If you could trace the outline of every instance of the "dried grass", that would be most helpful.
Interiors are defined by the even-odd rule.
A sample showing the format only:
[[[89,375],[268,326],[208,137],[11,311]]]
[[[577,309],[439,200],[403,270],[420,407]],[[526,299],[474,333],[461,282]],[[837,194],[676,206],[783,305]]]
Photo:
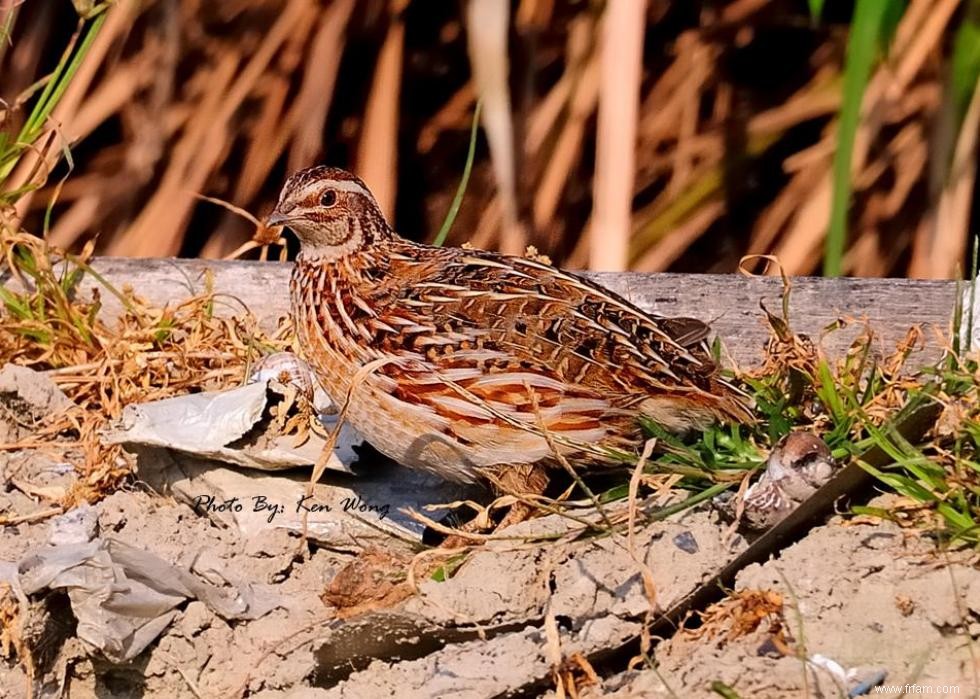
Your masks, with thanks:
[[[23,620],[27,610],[21,607],[26,600],[18,600],[8,584],[0,584],[0,658],[7,659],[16,659],[23,669],[27,678],[28,687],[32,685],[34,674],[34,659],[29,646],[23,635]]]
[[[131,464],[119,446],[102,444],[99,432],[111,421],[119,418],[127,404],[160,399],[184,393],[242,384],[251,364],[263,354],[290,346],[284,330],[270,337],[261,332],[255,319],[244,309],[233,318],[214,313],[217,304],[236,304],[235,300],[215,293],[207,283],[201,292],[188,291],[188,297],[163,308],[147,306],[130,287],[119,290],[107,287],[90,298],[78,298],[74,291],[82,275],[89,272],[90,245],[78,256],[61,254],[33,236],[0,232],[0,275],[18,279],[21,290],[4,292],[5,311],[0,314],[0,365],[10,362],[45,371],[76,405],[71,410],[51,417],[29,441],[2,445],[7,450],[42,446],[62,453],[75,467],[79,478],[71,489],[55,499],[59,507],[66,509],[81,501],[94,501],[113,491],[131,472]],[[118,295],[125,309],[111,327],[98,314],[101,293]]]
[[[719,645],[727,643],[738,638],[755,632],[763,623],[767,623],[766,632],[776,648],[785,655],[795,655],[791,648],[791,640],[787,635],[783,596],[773,590],[753,590],[749,589],[736,592],[700,613],[701,625],[697,629],[684,631],[686,635],[696,639],[718,639]]]

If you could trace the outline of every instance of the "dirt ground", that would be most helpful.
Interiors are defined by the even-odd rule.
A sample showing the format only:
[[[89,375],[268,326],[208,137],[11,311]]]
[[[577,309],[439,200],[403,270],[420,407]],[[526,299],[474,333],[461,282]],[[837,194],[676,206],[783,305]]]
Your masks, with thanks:
[[[834,519],[764,563],[740,571],[732,598],[764,591],[774,604],[755,626],[739,624],[747,610],[716,613],[655,640],[645,661],[636,640],[654,604],[666,610],[690,594],[748,546],[706,506],[636,528],[632,550],[625,537],[574,537],[575,522],[554,515],[522,523],[474,552],[444,581],[421,565],[414,594],[398,595],[414,547],[385,534],[358,546],[358,537],[347,530],[352,543],[317,544],[273,523],[247,526],[199,511],[173,495],[154,493],[148,485],[157,462],[142,455],[138,483],[61,517],[46,516],[48,497],[71,484],[73,467],[42,452],[0,452],[0,514],[10,521],[0,537],[0,581],[17,571],[37,588],[27,605],[0,606],[8,652],[0,664],[0,697],[28,697],[32,686],[15,647],[31,649],[34,697],[438,697],[559,696],[563,695],[633,697],[711,697],[721,682],[743,697],[840,696],[861,683],[956,685],[962,697],[980,689],[980,575],[975,554],[938,550],[929,539],[893,524]],[[64,408],[64,396],[42,378],[25,371],[0,373],[0,443],[24,439],[44,413]],[[37,579],[58,555],[82,555],[87,546],[94,552],[83,577]],[[98,651],[91,639],[103,637],[92,618],[118,630],[140,615],[131,634],[123,630]],[[383,602],[340,613],[329,603],[373,596]],[[131,602],[122,587],[158,601],[153,615]],[[395,466],[373,477],[396,480],[404,474]],[[100,588],[91,579],[109,568],[111,583]],[[335,508],[330,516],[352,522],[357,514]],[[148,645],[131,657],[124,657],[144,635]],[[335,576],[343,570],[350,584],[338,586]],[[641,513],[656,503],[644,500]]]

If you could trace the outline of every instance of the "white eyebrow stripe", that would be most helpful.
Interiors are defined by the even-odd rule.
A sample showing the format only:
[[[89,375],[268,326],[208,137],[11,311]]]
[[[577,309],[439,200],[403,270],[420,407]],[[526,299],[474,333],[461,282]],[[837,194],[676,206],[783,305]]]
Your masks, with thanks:
[[[315,191],[322,189],[326,185],[335,190],[359,194],[373,200],[373,197],[369,191],[358,183],[350,180],[319,180],[310,183],[303,187],[299,194],[295,199],[299,201],[303,201]]]

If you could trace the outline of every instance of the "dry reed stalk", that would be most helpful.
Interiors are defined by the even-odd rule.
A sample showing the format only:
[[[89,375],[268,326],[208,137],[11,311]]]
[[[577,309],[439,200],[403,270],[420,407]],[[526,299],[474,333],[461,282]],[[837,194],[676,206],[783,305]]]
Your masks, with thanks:
[[[748,246],[748,255],[760,255],[771,249],[773,243],[777,238],[786,224],[801,207],[824,177],[826,164],[832,157],[834,149],[822,150],[813,154],[821,156],[819,161],[806,168],[801,168],[777,197],[762,213],[754,226]]]
[[[866,214],[866,218],[876,218],[882,221],[896,217],[911,194],[913,187],[920,181],[925,172],[929,159],[928,140],[919,121],[912,121],[902,127],[898,133],[885,147],[883,156],[879,158],[875,165],[881,164],[880,172],[874,173],[874,177],[860,178],[861,189],[870,190],[877,180],[890,169],[893,175],[891,186],[872,193],[868,207],[875,210]],[[869,174],[872,168],[865,171],[865,175]]]
[[[790,227],[774,250],[789,274],[796,275],[810,273],[820,260],[820,248],[829,223],[832,182],[831,166],[828,160],[820,183],[798,212]],[[878,69],[869,82],[863,98],[860,121],[855,139],[851,170],[858,179],[867,162],[872,142],[878,135],[883,124],[884,112],[888,104],[888,91],[893,78],[887,66]],[[929,0],[917,0],[903,18],[896,35],[904,38],[901,46],[896,39],[893,62],[899,66],[903,79],[908,80],[921,68],[921,64],[934,48],[941,35],[935,33],[934,24],[930,23],[930,31],[914,31],[907,28],[923,18],[925,11],[915,5],[931,4]]]
[[[428,153],[434,147],[439,136],[443,131],[460,127],[465,123],[467,115],[471,113],[475,99],[472,83],[468,82],[454,94],[436,114],[432,116],[420,131],[417,140],[417,150],[421,153]]]
[[[782,132],[805,121],[834,114],[840,108],[841,98],[839,86],[835,84],[833,76],[821,73],[792,97],[784,104],[762,112],[748,120],[747,131],[750,137]]]
[[[525,31],[529,29],[541,29],[547,27],[553,17],[555,6],[555,0],[522,0],[518,6],[514,22],[518,31]]]
[[[323,13],[308,56],[298,53],[306,61],[302,85],[287,120],[288,131],[295,130],[295,139],[289,153],[288,167],[290,171],[313,165],[323,151],[322,136],[332,100],[345,42],[345,33],[355,6],[355,0],[336,0]],[[263,176],[269,172],[267,168],[262,171]]]
[[[519,221],[516,188],[514,129],[508,80],[509,68],[508,37],[510,13],[510,0],[469,0],[465,7],[465,19],[472,74],[477,93],[482,101],[481,118],[489,147],[501,206],[502,217],[500,250],[506,254],[520,255],[526,246],[526,237]]]
[[[720,20],[724,23],[733,24],[746,21],[754,14],[762,9],[767,5],[771,3],[771,0],[735,0],[721,10]]]
[[[811,190],[793,216],[789,229],[776,246],[773,254],[780,259],[789,275],[801,275],[809,273],[818,264],[820,257],[820,246],[826,233],[829,223],[832,200],[831,159],[829,158],[817,171],[822,174],[815,189]],[[855,150],[855,163],[863,163],[865,152],[859,148],[856,139]],[[861,134],[861,126],[859,126],[859,137]]]
[[[477,227],[473,234],[464,242],[478,249],[491,249],[499,236],[502,214],[501,204],[499,196],[493,196],[483,209],[482,215],[477,223]]]
[[[551,222],[559,204],[561,196],[574,168],[581,156],[587,121],[595,110],[599,93],[599,68],[597,59],[592,59],[583,68],[574,86],[568,105],[568,116],[548,160],[538,185],[533,204],[533,220],[535,229],[544,230]]]
[[[726,206],[724,201],[711,201],[696,209],[690,218],[671,230],[670,234],[665,236],[651,247],[631,266],[635,271],[650,272],[664,271],[686,251],[688,247],[704,233],[711,224],[724,214]]]
[[[682,35],[679,39],[679,51],[684,58],[685,70],[685,79],[678,92],[680,107],[677,142],[672,155],[673,164],[671,176],[666,189],[673,195],[681,191],[690,178],[695,166],[691,143],[697,135],[702,92],[711,66],[710,51],[699,39],[697,35],[689,32]]]
[[[799,211],[826,179],[835,147],[835,141],[831,133],[827,133],[817,144],[788,158],[783,164],[783,170],[795,175],[774,200],[762,213],[753,229],[747,249],[747,255],[762,254],[770,250],[791,217]],[[756,135],[787,128],[800,121],[834,113],[839,109],[841,99],[840,88],[834,85],[831,76],[818,74],[811,83],[805,87],[785,104],[762,113],[750,120],[748,128],[750,134]],[[822,192],[821,204],[813,203],[813,207],[828,206],[829,190]]]
[[[629,254],[631,265],[647,250],[667,237],[677,228],[697,214],[699,207],[706,206],[711,202],[724,200],[722,163],[717,160],[708,160],[699,164],[684,185],[684,189],[676,196],[672,196],[664,189],[651,203],[634,214],[634,234],[630,242]]]
[[[980,133],[980,81],[978,81],[961,127],[954,151],[952,163],[939,199],[934,208],[927,215],[915,240],[909,274],[914,277],[931,278],[957,278],[962,271],[960,267],[963,261],[970,232],[972,196],[976,185],[978,140]]]
[[[579,159],[587,120],[594,111],[598,95],[598,60],[592,54],[594,23],[588,18],[577,18],[570,24],[566,46],[567,61],[564,72],[556,84],[535,108],[528,120],[525,141],[525,154],[545,161],[544,171],[538,180],[536,193],[532,205],[532,220],[538,233],[549,226],[573,166]],[[555,139],[548,138],[563,113],[566,121]],[[550,150],[545,153],[546,139],[549,140]]]
[[[261,106],[253,127],[246,147],[240,176],[235,184],[231,200],[241,202],[250,201],[260,189],[263,182],[276,161],[282,154],[291,135],[284,123],[287,110],[286,100],[290,89],[288,74],[297,67],[302,53],[286,51],[287,58],[280,59],[280,68],[282,72],[267,76],[263,90]]]
[[[642,118],[638,125],[638,135],[644,149],[653,148],[660,140],[676,136],[682,102],[675,98],[686,78],[685,72],[686,60],[683,54],[679,54],[667,69],[657,77],[656,81],[642,101]],[[690,47],[691,43],[682,43],[680,47]]]
[[[888,97],[897,102],[903,98],[903,94],[941,40],[946,29],[961,0],[931,0],[919,2],[921,6],[928,6],[928,14],[921,18],[917,13],[907,22],[910,27],[906,34],[899,35],[901,26],[912,12],[911,6],[896,33],[894,51],[899,58],[895,69],[893,82],[887,87]],[[913,20],[916,25],[912,36]]]
[[[390,9],[390,24],[377,61],[374,78],[366,107],[356,160],[358,173],[371,190],[383,212],[389,220],[393,220],[397,190],[398,123],[405,27],[401,15],[408,0],[396,0]]]
[[[223,217],[222,223],[206,240],[198,255],[199,259],[226,259],[236,251],[241,249],[243,245],[247,245],[250,237],[248,228],[242,225],[240,221]]]
[[[224,54],[215,69],[214,92],[208,94],[177,147],[159,187],[125,235],[109,246],[109,254],[139,257],[174,255],[179,251],[184,227],[195,203],[189,192],[203,191],[208,178],[227,154],[228,121],[256,85],[278,49],[285,42],[296,26],[308,14],[311,0],[290,0],[237,78],[232,81],[233,74],[239,63],[239,55]]]
[[[846,272],[858,276],[875,276],[879,277],[885,275],[887,258],[882,254],[880,237],[876,228],[867,228],[859,231],[852,246],[846,252],[843,261],[843,267]]]
[[[10,37],[0,45],[0,68],[7,62],[7,71],[4,75],[4,80],[9,82],[3,87],[11,91],[4,95],[0,94],[0,98],[12,99],[37,79],[37,67],[40,62],[46,39],[52,26],[51,17],[55,9],[53,3],[47,3],[41,6],[40,15],[30,26],[24,29],[24,40],[16,42],[12,46]],[[23,26],[19,13],[24,9],[22,0],[6,0],[9,9],[4,11],[0,21],[4,21],[9,17],[8,12],[16,12],[11,28],[15,33],[18,29],[18,23]]]
[[[332,98],[335,64],[325,52],[337,50],[336,43],[342,45],[342,31],[335,37],[335,14],[346,3],[342,0],[320,15],[320,25],[316,24],[317,11],[311,9],[308,22],[299,22],[280,52],[274,74],[267,75],[261,90],[263,101],[246,148],[242,170],[231,199],[237,202],[249,202],[260,189],[269,173],[292,139],[294,149],[307,148],[308,139],[302,131],[307,128],[312,130],[323,125],[319,102],[321,98],[328,104]],[[310,45],[309,58],[299,90],[287,106],[287,97],[290,91],[291,77],[299,68],[306,56],[303,49],[314,28],[316,33]],[[313,147],[320,147],[318,138]]]
[[[646,0],[609,0],[601,23],[600,68],[600,88],[597,131],[597,142],[593,213],[590,227],[589,268],[597,270],[620,271],[626,269],[632,216],[632,200],[634,184],[637,118],[642,64],[642,45],[645,26],[644,17]]]
[[[815,144],[784,159],[782,168],[785,173],[795,175],[820,165],[833,156],[836,145],[832,137],[824,137]]]
[[[132,62],[116,66],[91,92],[80,104],[70,123],[70,130],[64,134],[73,143],[85,138],[113,115],[120,112],[125,105],[132,100],[135,95],[148,84],[153,76],[153,67],[149,61],[138,58]]]
[[[264,41],[290,0],[239,0],[218,11],[191,0],[170,0],[150,13],[141,4],[129,25],[112,39],[105,26],[100,41],[110,45],[96,74],[88,77],[83,99],[64,125],[64,135],[104,137],[103,124],[122,132],[95,154],[80,149],[77,169],[58,192],[58,182],[21,203],[34,229],[54,195],[58,195],[50,237],[63,246],[80,240],[87,230],[100,230],[104,248],[117,253],[139,247],[123,237],[156,238],[169,253],[194,236],[204,255],[223,255],[249,233],[236,218],[221,215],[206,239],[186,230],[194,205],[183,191],[169,190],[162,205],[153,188],[173,182],[172,162],[195,127],[223,54],[239,54],[238,73]],[[638,124],[633,196],[657,200],[665,189],[684,204],[648,206],[632,212],[631,264],[658,269],[688,249],[709,216],[699,216],[698,206],[717,213],[736,87],[718,61],[766,21],[767,0],[732,0],[705,11],[697,23],[681,26],[667,44],[651,46],[656,70],[643,94]],[[493,62],[474,61],[474,74],[487,66],[506,101],[507,138],[525,137],[507,149],[512,161],[527,158],[514,200],[480,191],[489,179],[478,161],[472,198],[487,215],[474,217],[470,239],[481,247],[513,247],[514,229],[506,223],[508,208],[533,215],[535,241],[568,266],[587,267],[590,243],[579,219],[589,206],[580,181],[584,148],[592,140],[591,111],[575,101],[585,71],[595,71],[596,7],[569,8],[551,0],[511,2],[513,28],[541,63],[529,80],[531,101],[514,123],[507,92],[506,35],[491,26],[499,51]],[[944,34],[958,18],[959,0],[912,1],[908,6],[879,74],[894,70],[874,104],[865,106],[878,125],[861,124],[867,138],[864,162],[855,161],[851,244],[860,246],[846,257],[848,272],[899,272],[912,243],[914,269],[921,268],[927,232],[936,228],[935,210],[926,214],[929,226],[921,226],[922,143],[911,143],[928,129],[942,86],[937,74],[947,56]],[[362,52],[365,44],[358,24],[358,48],[346,46],[356,0],[309,1],[304,19],[297,22],[211,145],[202,149],[199,171],[178,170],[179,178],[237,204],[258,209],[267,205],[285,152],[287,170],[320,160],[339,66],[351,50]],[[820,258],[824,226],[806,209],[811,191],[820,203],[821,177],[827,178],[834,134],[831,128],[817,144],[804,143],[782,163],[790,179],[756,217],[748,247],[751,252],[778,251],[797,272],[810,270]],[[787,100],[744,123],[749,159],[764,154],[770,144],[801,143],[793,127],[833,115],[840,103],[838,59],[842,32],[834,30],[809,56],[814,75]],[[6,97],[16,96],[37,78],[43,49],[56,42],[49,25],[68,17],[46,5],[25,7],[10,49],[2,58]],[[384,55],[379,56],[367,122],[358,122],[366,107],[344,99],[340,140],[350,144],[358,127],[361,132],[354,164],[373,159],[381,176],[394,176],[381,153],[392,152],[390,140],[366,137],[376,116]],[[416,139],[420,153],[432,152],[442,132],[466,128],[476,80],[455,84],[445,105],[436,106]],[[953,158],[954,135],[928,149],[933,170]],[[233,34],[220,38],[208,23],[215,14],[236,18]],[[448,45],[459,33],[460,21],[450,18],[439,34]],[[380,2],[356,21],[378,24],[386,18]],[[466,13],[508,10],[496,0],[464,8]],[[176,83],[177,67],[204,56],[201,66]],[[648,28],[659,21],[662,9],[656,5],[638,22]],[[0,113],[4,128],[16,127],[20,112]],[[445,194],[445,183],[437,181],[427,211]],[[384,31],[371,34],[376,50],[388,44]],[[161,216],[147,225],[147,198]],[[939,206],[941,183],[930,192],[933,209]],[[229,102],[224,94],[210,106],[222,110]],[[493,171],[500,185],[498,148],[494,154]],[[59,157],[59,142],[51,142],[49,159]],[[877,249],[880,255],[870,260],[863,252]],[[776,28],[787,15],[774,14]]]
[[[568,63],[562,75],[556,83],[535,106],[527,121],[525,141],[525,152],[529,155],[535,155],[540,152],[559,119],[568,107],[568,103],[576,82],[579,78],[578,68],[588,46],[591,42],[590,22],[588,26],[579,20],[570,25],[567,45]]]
[[[568,60],[563,74],[543,99],[536,104],[528,119],[525,140],[525,153],[545,160],[544,171],[538,180],[531,210],[537,231],[547,228],[559,203],[562,191],[573,165],[582,154],[575,149],[583,140],[587,120],[594,111],[598,92],[598,64],[594,57],[590,57],[593,40],[594,22],[587,18],[573,20],[569,27],[567,44]],[[493,247],[500,225],[501,210],[499,197],[493,197],[485,207],[474,234],[467,241],[475,247],[487,249]],[[561,120],[563,114],[565,119],[549,151],[544,153],[555,127]],[[585,267],[584,256],[582,262],[576,266]]]
[[[52,245],[66,249],[71,247],[86,233],[91,222],[96,218],[101,201],[97,193],[77,198],[68,209],[58,217],[56,225],[51,229],[47,238]]]
[[[182,229],[193,205],[192,192],[199,191],[203,183],[189,182],[188,171],[193,168],[200,172],[201,161],[196,160],[206,154],[202,151],[206,146],[212,153],[215,144],[211,137],[219,137],[217,130],[212,128],[224,92],[232,82],[239,63],[239,56],[226,52],[208,74],[209,89],[183,130],[181,138],[172,149],[169,161],[157,188],[124,235],[115,236],[106,249],[107,255],[142,257],[174,255],[178,252],[182,241]]]
[[[574,247],[571,252],[566,258],[565,265],[572,269],[586,269],[589,263],[589,254],[591,242],[591,224],[587,222],[577,239]]]

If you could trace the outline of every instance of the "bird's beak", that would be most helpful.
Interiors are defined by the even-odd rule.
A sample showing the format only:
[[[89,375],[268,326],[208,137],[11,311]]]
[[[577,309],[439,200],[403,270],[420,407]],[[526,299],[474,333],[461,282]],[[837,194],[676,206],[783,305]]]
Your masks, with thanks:
[[[269,214],[264,223],[266,227],[273,227],[285,225],[289,222],[290,217],[276,208]]]

